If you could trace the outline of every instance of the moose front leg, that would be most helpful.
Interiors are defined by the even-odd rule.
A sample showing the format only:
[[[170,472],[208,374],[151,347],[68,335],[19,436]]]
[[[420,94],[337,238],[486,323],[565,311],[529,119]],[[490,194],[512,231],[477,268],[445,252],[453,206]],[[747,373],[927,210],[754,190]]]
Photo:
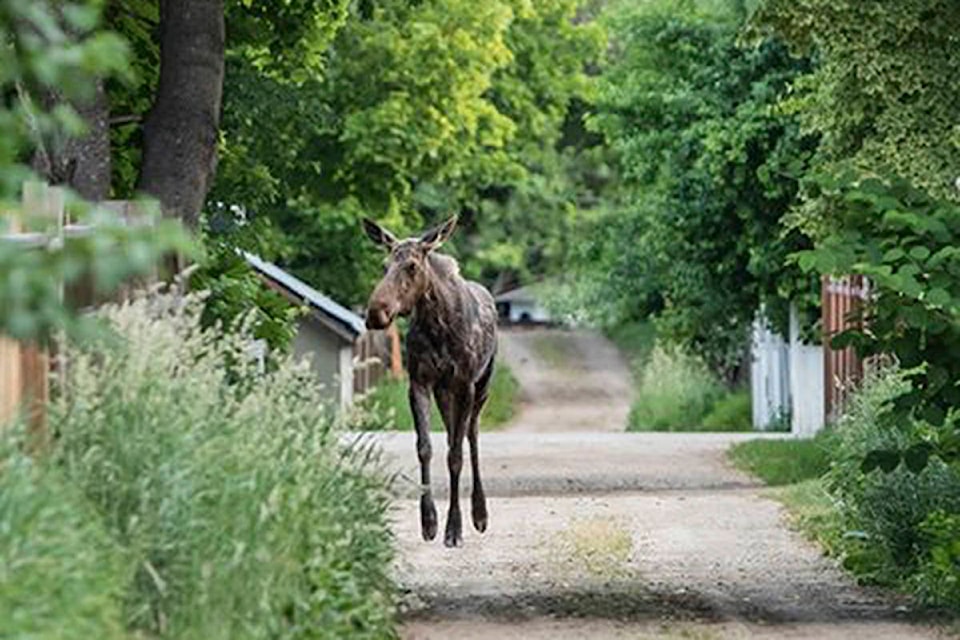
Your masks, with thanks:
[[[459,481],[463,463],[463,441],[472,416],[474,397],[473,384],[467,384],[462,387],[452,390],[449,405],[450,422],[447,426],[448,442],[448,467],[450,478],[450,503],[444,541],[445,546],[450,547],[460,546],[462,542],[462,520],[459,502]]]
[[[431,541],[436,537],[437,529],[437,514],[431,491],[430,474],[430,465],[432,452],[430,437],[430,404],[431,400],[429,388],[424,385],[410,382],[409,399],[417,436],[417,451],[421,472],[420,503],[421,530],[424,540]]]

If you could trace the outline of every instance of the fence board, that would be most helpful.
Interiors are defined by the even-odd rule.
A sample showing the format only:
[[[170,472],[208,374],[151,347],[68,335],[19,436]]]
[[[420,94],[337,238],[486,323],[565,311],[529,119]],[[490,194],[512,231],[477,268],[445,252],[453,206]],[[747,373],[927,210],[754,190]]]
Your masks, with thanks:
[[[825,410],[828,419],[835,419],[845,411],[852,393],[863,379],[864,365],[852,347],[837,350],[829,348],[829,340],[836,335],[848,329],[860,327],[862,322],[861,314],[863,303],[868,294],[868,281],[861,276],[824,277],[822,284],[822,313],[825,342],[824,360]]]

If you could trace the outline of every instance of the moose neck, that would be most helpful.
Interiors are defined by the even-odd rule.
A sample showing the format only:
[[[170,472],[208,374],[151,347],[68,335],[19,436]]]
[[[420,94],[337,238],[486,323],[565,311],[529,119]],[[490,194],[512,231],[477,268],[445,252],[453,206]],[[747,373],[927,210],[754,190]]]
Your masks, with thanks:
[[[417,302],[414,311],[413,322],[426,328],[432,333],[445,333],[451,331],[458,315],[456,311],[458,304],[455,279],[458,278],[455,265],[452,258],[431,254],[427,259],[426,264],[428,277],[427,286]],[[453,269],[444,261],[449,261],[454,264]]]

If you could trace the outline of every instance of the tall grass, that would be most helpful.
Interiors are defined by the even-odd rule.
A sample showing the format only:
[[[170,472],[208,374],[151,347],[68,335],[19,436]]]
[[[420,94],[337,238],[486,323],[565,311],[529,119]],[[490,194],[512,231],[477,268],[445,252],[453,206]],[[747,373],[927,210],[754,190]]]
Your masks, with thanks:
[[[629,417],[629,430],[680,431],[697,430],[705,416],[713,405],[724,393],[724,387],[700,360],[680,350],[665,348],[657,345],[638,373],[634,402]]]
[[[10,431],[0,434],[0,638],[46,639],[93,638],[112,640],[126,637],[121,598],[129,576],[123,554],[110,538],[94,511],[73,486],[64,480],[58,470],[24,455],[21,441]]]
[[[113,348],[69,349],[66,383],[51,420],[59,436],[55,457],[71,485],[84,496],[126,558],[132,575],[123,600],[125,621],[135,630],[177,638],[381,638],[392,636],[393,606],[388,567],[393,553],[386,523],[387,500],[383,482],[376,474],[368,452],[343,448],[316,383],[305,366],[284,360],[270,373],[257,373],[245,358],[247,338],[200,329],[198,299],[154,296],[102,311],[123,341]]]

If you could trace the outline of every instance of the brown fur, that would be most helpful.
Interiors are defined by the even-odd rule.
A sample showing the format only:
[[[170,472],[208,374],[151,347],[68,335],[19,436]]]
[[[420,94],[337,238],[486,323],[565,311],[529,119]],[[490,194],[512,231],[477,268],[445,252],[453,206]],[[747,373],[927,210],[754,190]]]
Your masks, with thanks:
[[[422,534],[425,540],[433,540],[437,531],[437,515],[430,488],[430,411],[431,395],[435,398],[447,432],[448,446],[447,460],[450,477],[450,500],[444,542],[449,547],[462,545],[462,524],[459,503],[459,480],[462,467],[463,442],[465,434],[469,442],[473,481],[471,514],[475,528],[482,533],[487,527],[487,509],[479,468],[478,435],[479,414],[487,399],[496,353],[496,312],[493,298],[482,285],[462,279],[456,259],[433,252],[453,231],[456,220],[452,219],[418,238],[399,241],[390,233],[369,220],[363,221],[367,235],[390,251],[384,277],[372,293],[367,310],[367,327],[374,329],[386,328],[399,315],[412,315],[407,339],[407,367],[410,384],[409,399],[416,429],[422,486],[420,504]]]

